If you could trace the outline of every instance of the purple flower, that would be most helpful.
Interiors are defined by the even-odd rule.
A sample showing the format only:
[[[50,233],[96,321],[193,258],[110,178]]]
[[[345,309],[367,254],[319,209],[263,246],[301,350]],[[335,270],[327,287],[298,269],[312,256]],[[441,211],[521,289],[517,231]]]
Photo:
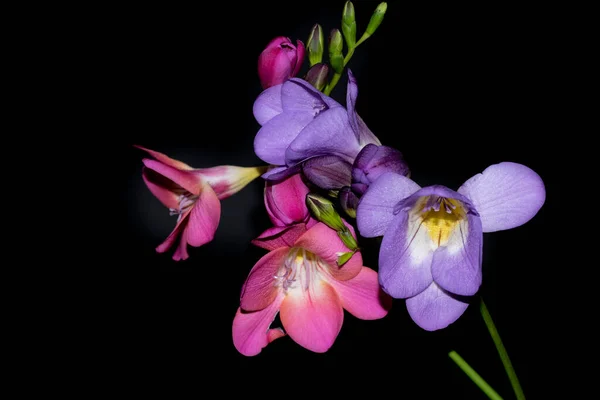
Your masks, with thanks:
[[[514,228],[527,222],[538,212],[545,200],[545,189],[541,178],[532,170],[521,164],[505,162],[493,165],[466,181],[456,192],[443,186],[432,186],[421,188],[413,181],[399,174],[385,173],[374,182],[360,200],[357,211],[357,223],[360,234],[366,237],[383,236],[379,257],[379,281],[383,290],[395,298],[405,298],[408,311],[413,320],[423,329],[434,330],[443,328],[457,320],[467,308],[468,300],[460,297],[474,295],[479,289],[482,279],[481,260],[483,233]]]
[[[392,172],[406,176],[408,176],[410,171],[400,151],[387,146],[379,146],[372,144],[367,144],[357,156],[354,162],[352,170],[352,190],[359,195],[365,194],[370,184],[386,172]]]
[[[317,90],[307,82],[298,78],[293,78],[280,85],[274,86],[262,92],[254,103],[253,112],[257,121],[262,126],[255,138],[254,145],[255,152],[261,160],[277,166],[262,176],[266,179],[277,180],[298,172],[304,163],[311,159],[311,163],[305,166],[305,174],[309,179],[319,177],[325,181],[320,184],[340,187],[350,183],[352,164],[360,150],[367,144],[381,144],[364,122],[356,113],[355,106],[358,90],[355,79],[349,69],[348,73],[347,108]],[[311,173],[313,167],[319,171]],[[340,178],[344,184],[339,183]]]

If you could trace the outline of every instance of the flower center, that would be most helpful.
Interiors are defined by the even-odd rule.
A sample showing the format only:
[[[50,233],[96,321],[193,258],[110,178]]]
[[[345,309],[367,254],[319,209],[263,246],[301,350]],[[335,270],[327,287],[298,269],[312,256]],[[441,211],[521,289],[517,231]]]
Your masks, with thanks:
[[[178,200],[179,205],[178,209],[169,208],[170,215],[178,215],[178,223],[183,214],[191,208],[199,197],[198,195],[195,195],[189,192],[184,193],[179,195]]]
[[[459,222],[465,220],[466,214],[464,207],[460,201],[439,196],[433,195],[423,198],[421,212],[422,223],[425,227],[429,236],[438,246],[442,246],[446,244],[450,236]]]
[[[319,260],[315,255],[301,248],[292,248],[286,258],[284,263],[279,269],[277,274],[273,277],[275,280],[275,286],[283,288],[286,292],[290,289],[302,288],[306,291],[318,275]]]

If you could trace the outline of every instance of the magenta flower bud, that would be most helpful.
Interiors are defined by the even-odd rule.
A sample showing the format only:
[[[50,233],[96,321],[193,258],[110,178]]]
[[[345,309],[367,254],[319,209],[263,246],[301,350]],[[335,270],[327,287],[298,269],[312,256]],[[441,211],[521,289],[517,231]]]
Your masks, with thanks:
[[[292,44],[289,38],[281,36],[273,39],[261,53],[258,60],[258,72],[262,87],[265,89],[282,83],[288,79],[296,76],[300,69],[304,60],[305,52],[305,47],[302,41],[297,40],[296,45]]]

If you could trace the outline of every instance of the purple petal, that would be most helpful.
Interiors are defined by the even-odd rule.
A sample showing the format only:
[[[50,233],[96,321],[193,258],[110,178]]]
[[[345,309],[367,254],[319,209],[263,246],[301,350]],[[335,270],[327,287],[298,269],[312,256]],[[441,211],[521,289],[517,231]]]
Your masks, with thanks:
[[[303,164],[302,171],[306,178],[321,189],[330,190],[338,189],[350,185],[351,177],[351,165],[339,157],[335,156],[324,156],[320,157],[315,157],[308,160]]]
[[[295,174],[300,172],[301,168],[301,164],[297,164],[291,167],[283,166],[275,167],[264,173],[261,177],[266,180],[273,181],[279,181],[289,177]]]
[[[478,290],[482,281],[482,251],[483,237],[480,218],[474,215],[468,214],[467,221],[460,222],[450,237],[446,246],[440,247],[434,253],[432,265],[432,273],[434,281],[441,287],[451,293],[466,296],[474,295]]]
[[[286,164],[294,164],[315,156],[330,155],[337,155],[352,163],[360,150],[359,146],[350,127],[346,113],[343,108],[337,107],[322,112],[319,117],[315,119],[302,130],[289,146],[285,154]]]
[[[420,187],[414,182],[404,176],[390,172],[382,175],[375,182],[371,184],[367,192],[361,198],[357,210],[357,224],[360,234],[365,237],[374,237],[383,235],[385,231],[394,217],[394,209],[399,201],[419,190]]]
[[[433,256],[433,251],[430,244],[431,242],[424,226],[419,223],[409,223],[410,214],[405,210],[401,210],[395,217],[390,226],[385,232],[379,254],[379,281],[383,290],[394,298],[408,298],[416,295],[426,289],[433,281],[431,270],[431,264]]]
[[[353,74],[349,68],[348,70],[348,80],[346,102],[348,117],[355,136],[361,146],[370,143],[380,145],[381,143],[378,139],[366,125],[364,122],[356,112],[356,103],[358,92],[357,82]]]
[[[385,172],[394,172],[398,174],[407,176],[409,172],[408,167],[404,160],[401,152],[393,148],[386,146],[379,146],[372,144],[367,144],[360,152],[355,159],[352,172],[353,183],[362,185],[357,185],[356,189],[361,194],[360,190],[364,190],[370,183],[374,181]]]
[[[474,176],[468,180],[459,188],[458,192],[470,198],[481,218],[483,232],[490,232],[509,229],[522,225],[534,217],[545,202],[545,189],[543,181],[538,174],[524,165],[510,162],[504,162],[490,166],[481,173]]]
[[[282,87],[281,94],[282,107],[285,112],[303,112],[315,116],[320,112],[332,107],[342,107],[339,103],[319,91],[306,81],[299,78],[292,78],[284,83]]]
[[[426,290],[415,296],[406,300],[407,311],[415,323],[422,328],[428,331],[433,331],[444,328],[457,320],[464,312],[469,304],[446,292],[433,282]]]
[[[256,120],[261,126],[263,125],[276,116],[283,112],[281,96],[281,92],[282,84],[273,86],[263,91],[256,99],[253,106],[253,113]]]
[[[312,114],[299,112],[292,113],[283,113],[274,117],[259,130],[254,141],[254,150],[257,156],[262,160],[270,164],[277,165],[285,165],[285,154],[288,147],[296,138],[299,132],[313,120]]]
[[[356,195],[351,189],[350,187],[343,187],[339,192],[338,196],[339,198],[340,204],[343,210],[352,218],[356,218],[356,210],[358,206],[359,199]]]

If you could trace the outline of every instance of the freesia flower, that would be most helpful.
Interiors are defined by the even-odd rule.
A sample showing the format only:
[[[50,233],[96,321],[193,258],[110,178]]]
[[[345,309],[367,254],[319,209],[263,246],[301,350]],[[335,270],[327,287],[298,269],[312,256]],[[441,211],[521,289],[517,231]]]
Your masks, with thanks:
[[[262,126],[255,137],[254,146],[256,155],[267,163],[277,166],[262,176],[266,179],[277,180],[297,172],[302,168],[305,176],[319,186],[333,186],[338,188],[350,184],[352,164],[357,155],[364,146],[371,143],[381,145],[379,141],[356,112],[355,105],[358,92],[356,81],[350,70],[348,70],[347,107],[342,106],[331,98],[318,91],[307,82],[298,78],[290,79],[281,85],[272,87],[261,93],[255,102],[253,109],[255,118]]]
[[[311,216],[306,204],[306,196],[309,192],[309,189],[303,181],[301,174],[295,174],[278,182],[270,181],[265,181],[264,200],[266,209],[270,219],[274,226],[266,230],[258,237],[251,242],[260,247],[271,249],[277,243],[282,246],[288,246],[293,244],[295,240],[309,228],[317,222]]]
[[[286,80],[297,75],[302,65],[305,54],[305,47],[302,41],[297,40],[295,47],[289,38],[281,36],[273,39],[261,53],[258,60],[258,72],[262,87],[265,89],[282,83]]]
[[[357,251],[341,268],[336,265],[338,255],[348,251],[334,230],[320,222],[300,235],[291,246],[275,247],[257,262],[251,271],[242,289],[240,306],[235,315],[232,328],[233,343],[239,352],[247,356],[256,355],[270,342],[287,334],[302,347],[315,352],[325,352],[332,346],[342,326],[345,309],[356,317],[365,320],[379,319],[386,315],[391,305],[391,298],[381,291],[375,271],[362,265],[362,255]],[[270,327],[278,312],[284,330]]]
[[[170,158],[164,154],[138,146],[135,146],[150,154],[154,159],[144,158],[143,179],[149,189],[170,211],[170,215],[177,215],[177,223],[174,229],[164,242],[157,247],[156,251],[160,253],[166,252],[179,240],[177,247],[172,258],[177,261],[187,259],[189,255],[187,249],[188,244],[194,247],[198,247],[211,241],[219,224],[221,207],[220,201],[236,193],[266,170],[266,167],[254,167],[220,166],[209,168],[195,169],[184,163]]]
[[[545,189],[541,178],[532,170],[524,165],[508,162],[492,165],[468,180],[456,191],[440,186],[420,187],[407,177],[393,173],[385,173],[372,183],[360,200],[357,211],[357,223],[360,234],[366,237],[383,236],[379,256],[379,281],[383,290],[395,298],[405,298],[408,311],[413,320],[423,329],[434,330],[444,328],[459,318],[468,307],[468,299],[461,297],[474,295],[478,290],[482,281],[482,253],[483,233],[509,229],[522,225],[534,217],[545,201]]]

